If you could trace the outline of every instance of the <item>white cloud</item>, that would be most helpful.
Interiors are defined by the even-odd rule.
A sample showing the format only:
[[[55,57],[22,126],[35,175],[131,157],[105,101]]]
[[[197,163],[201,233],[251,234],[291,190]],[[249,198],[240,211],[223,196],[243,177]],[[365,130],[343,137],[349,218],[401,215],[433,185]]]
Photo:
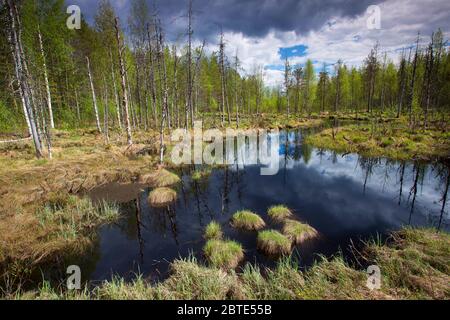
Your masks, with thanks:
[[[381,14],[381,30],[369,30],[366,23],[368,16],[364,14],[355,18],[333,18],[320,29],[306,34],[297,34],[293,31],[287,32],[270,31],[264,38],[252,38],[239,33],[225,32],[227,56],[234,57],[237,48],[245,72],[249,72],[256,66],[281,65],[285,62],[280,59],[278,53],[279,47],[289,47],[300,44],[308,46],[306,57],[295,57],[290,59],[291,64],[304,63],[308,58],[317,61],[319,65],[324,62],[333,63],[342,58],[346,64],[359,66],[377,41],[381,44],[381,51],[386,51],[389,57],[395,60],[399,56],[394,50],[411,45],[416,40],[418,30],[422,35],[423,44],[428,41],[432,31],[441,28],[445,39],[449,38],[450,10],[450,1],[436,0],[415,1],[407,0],[392,0],[380,4]],[[282,82],[282,71],[274,70],[265,70],[265,79],[268,85],[273,86]],[[209,51],[216,50],[217,44],[209,45]]]

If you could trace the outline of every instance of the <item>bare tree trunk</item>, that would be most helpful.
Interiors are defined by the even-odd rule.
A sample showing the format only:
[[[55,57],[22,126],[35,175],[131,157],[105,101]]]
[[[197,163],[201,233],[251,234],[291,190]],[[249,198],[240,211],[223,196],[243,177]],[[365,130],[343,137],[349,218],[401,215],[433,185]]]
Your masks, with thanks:
[[[153,115],[153,119],[156,125],[158,116],[157,113],[157,100],[156,89],[155,76],[154,63],[154,59],[152,43],[151,44],[152,38],[150,29],[150,25],[147,26],[148,40],[149,53],[150,71],[150,78],[149,85],[152,87],[150,88],[152,101]]]
[[[125,63],[123,59],[123,52],[124,48],[121,42],[118,18],[116,16],[115,20],[116,38],[118,46],[118,51],[119,61],[121,80],[121,84],[123,96],[122,103],[123,105],[123,109],[125,113],[125,126],[127,134],[127,143],[130,147],[133,143],[132,140],[132,136],[129,118],[128,99],[128,95],[126,81],[126,72]]]
[[[93,104],[95,113],[97,129],[100,134],[102,132],[99,119],[99,115],[96,97],[93,81],[90,66],[90,61],[88,57],[86,55],[88,73],[91,89],[92,96],[93,100]]]
[[[122,129],[122,125],[120,107],[119,98],[118,96],[116,82],[115,73],[112,53],[110,48],[110,50],[111,70],[113,86],[115,100],[117,113],[117,117],[119,128]]]
[[[158,61],[158,69],[163,81],[162,85],[163,95],[163,99],[161,120],[160,133],[160,163],[162,164],[164,161],[164,153],[165,149],[164,138],[164,130],[166,119],[168,116],[168,94],[167,75],[167,71],[165,59],[164,48],[164,40],[162,32],[161,27],[159,27],[159,40],[157,48],[159,58]]]
[[[79,127],[80,125],[81,120],[80,109],[78,97],[78,93],[76,87],[75,89],[75,99],[76,105],[77,119],[79,123],[78,124]]]
[[[178,82],[177,78],[178,70],[178,63],[177,50],[175,44],[173,47],[173,54],[174,68],[174,72],[173,87],[174,85],[173,94],[173,102],[175,110],[177,127],[178,129],[180,126],[180,118],[178,102]]]
[[[36,151],[36,155],[38,158],[42,157],[42,148],[36,124],[32,101],[32,91],[28,82],[29,76],[25,58],[22,47],[21,38],[21,31],[19,14],[13,0],[5,0],[9,12],[10,24],[10,32],[9,39],[12,47],[15,66],[15,71],[20,91],[21,98],[23,102],[25,115],[28,119],[29,127]]]
[[[408,101],[409,114],[409,118],[410,126],[412,126],[412,120],[413,102],[415,85],[417,68],[418,55],[420,35],[418,35],[416,43],[416,49],[414,58],[413,62],[413,66],[411,82],[409,90]]]
[[[222,111],[221,109],[222,114],[221,121],[222,125],[224,124],[225,110],[227,106],[228,122],[230,125],[231,123],[231,118],[230,113],[229,106],[226,101],[226,96],[225,71],[224,50],[225,44],[224,46],[223,32],[221,32],[220,41],[220,62],[221,86],[221,105]]]
[[[43,61],[43,68],[44,76],[46,91],[46,100],[48,109],[50,124],[51,129],[55,128],[53,115],[52,106],[52,102],[49,83],[46,64],[46,60],[43,45],[42,38],[39,26],[38,27],[38,33],[40,48],[41,54]]]
[[[188,130],[188,125],[189,111],[191,115],[191,127],[193,127],[193,123],[194,121],[193,117],[192,102],[192,69],[191,71],[192,65],[192,32],[193,34],[192,27],[192,0],[189,0],[188,17],[188,51],[187,56],[188,54],[187,79],[187,97],[186,110],[185,129]]]
[[[109,114],[108,95],[109,95],[108,90],[108,84],[106,80],[106,78],[104,78],[104,91],[105,89],[104,96],[104,128],[105,140],[106,144],[109,144]]]
[[[238,92],[238,68],[239,66],[238,55],[236,51],[235,60],[235,75],[234,79],[235,91],[235,101],[236,119],[236,127],[239,128],[239,111]]]

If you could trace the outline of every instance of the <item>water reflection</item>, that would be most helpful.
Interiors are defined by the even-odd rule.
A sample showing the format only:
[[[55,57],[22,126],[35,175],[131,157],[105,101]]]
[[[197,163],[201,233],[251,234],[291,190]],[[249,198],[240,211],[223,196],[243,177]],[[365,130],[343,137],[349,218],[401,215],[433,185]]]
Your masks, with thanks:
[[[142,272],[145,276],[156,280],[166,274],[169,262],[181,256],[185,257],[192,253],[201,259],[201,250],[204,243],[202,232],[207,223],[214,219],[222,224],[226,237],[242,242],[246,252],[246,260],[270,266],[274,263],[256,251],[256,233],[233,230],[229,225],[229,219],[234,212],[241,209],[249,209],[258,213],[269,223],[269,227],[280,228],[271,225],[266,213],[271,205],[283,203],[292,208],[299,219],[312,225],[322,236],[320,240],[311,242],[297,248],[294,254],[302,266],[310,266],[317,254],[332,255],[341,249],[346,254],[349,243],[377,235],[381,236],[404,225],[423,226],[433,226],[448,230],[449,222],[447,198],[449,183],[449,166],[443,163],[429,164],[417,162],[399,162],[381,158],[367,158],[354,154],[340,155],[334,152],[314,148],[304,143],[304,135],[299,131],[279,133],[279,147],[280,171],[275,176],[262,176],[258,165],[249,166],[234,164],[213,170],[201,179],[193,181],[190,177],[195,170],[205,170],[198,166],[188,166],[181,168],[182,182],[177,190],[179,196],[176,204],[163,209],[151,208],[147,202],[148,190],[138,193],[134,200],[126,202],[121,205],[125,218],[116,225],[102,227],[100,231],[96,268],[89,276],[93,279],[109,279],[113,273],[127,277],[132,272]],[[245,149],[258,152],[258,143],[247,139]],[[234,154],[250,154],[238,149]]]

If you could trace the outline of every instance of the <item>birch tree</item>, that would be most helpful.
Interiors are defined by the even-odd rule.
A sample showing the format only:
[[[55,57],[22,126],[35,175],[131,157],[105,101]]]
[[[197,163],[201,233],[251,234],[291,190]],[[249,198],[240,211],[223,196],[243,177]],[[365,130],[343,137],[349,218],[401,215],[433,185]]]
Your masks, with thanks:
[[[128,93],[126,79],[126,71],[125,62],[123,58],[124,47],[121,40],[118,18],[116,16],[115,21],[116,36],[117,44],[119,61],[121,81],[122,93],[123,94],[122,98],[122,102],[124,113],[125,126],[127,135],[127,143],[130,147],[133,144],[129,116]]]

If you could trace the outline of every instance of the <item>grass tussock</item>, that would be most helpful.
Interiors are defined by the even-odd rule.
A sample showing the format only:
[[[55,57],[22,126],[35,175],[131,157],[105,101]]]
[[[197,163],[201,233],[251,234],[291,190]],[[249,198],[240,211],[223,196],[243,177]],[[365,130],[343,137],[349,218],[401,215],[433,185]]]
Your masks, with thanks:
[[[288,219],[285,222],[282,230],[283,234],[287,236],[293,242],[298,245],[302,243],[307,240],[313,239],[318,237],[318,232],[314,228],[307,224],[305,224],[295,220]]]
[[[154,207],[163,207],[167,206],[176,201],[177,197],[177,192],[174,190],[170,188],[165,187],[161,187],[155,189],[151,191],[148,197],[149,204]]]
[[[45,281],[36,291],[17,293],[8,297],[12,299],[204,299],[208,300],[235,299],[270,300],[315,299],[450,299],[448,287],[450,272],[448,262],[450,258],[450,235],[446,233],[438,233],[432,229],[404,229],[393,234],[388,243],[368,242],[361,258],[365,263],[376,264],[380,267],[382,273],[381,290],[371,290],[366,286],[367,274],[365,269],[349,265],[340,254],[330,259],[322,257],[307,271],[301,271],[296,263],[287,256],[280,259],[275,268],[262,270],[256,265],[246,264],[240,274],[215,267],[205,267],[193,258],[175,260],[171,265],[171,275],[167,280],[152,286],[141,277],[128,283],[118,277],[92,290],[71,291],[55,290]]]
[[[266,230],[258,233],[257,242],[257,246],[259,250],[270,256],[274,256],[275,257],[285,255],[289,255],[291,250],[291,242],[288,237],[275,230]]]
[[[278,223],[280,223],[293,216],[293,215],[290,209],[283,205],[277,205],[269,208],[268,213],[269,217],[274,221]]]
[[[232,217],[231,221],[231,225],[235,228],[251,231],[255,231],[260,230],[265,227],[265,223],[263,219],[258,215],[250,211],[246,210],[242,210],[235,213]]]
[[[223,235],[223,233],[221,227],[219,223],[215,221],[213,221],[209,223],[205,229],[204,237],[206,240],[217,239],[221,239]]]
[[[148,174],[144,174],[140,176],[139,181],[142,183],[150,185],[154,187],[169,187],[178,184],[181,180],[177,175],[165,169],[161,169],[153,173]]]
[[[203,250],[206,257],[211,266],[222,268],[226,270],[229,269],[233,269],[237,267],[239,263],[244,257],[244,252],[242,246],[238,243],[234,241],[228,240],[222,240],[212,239],[207,241],[205,245]]]

